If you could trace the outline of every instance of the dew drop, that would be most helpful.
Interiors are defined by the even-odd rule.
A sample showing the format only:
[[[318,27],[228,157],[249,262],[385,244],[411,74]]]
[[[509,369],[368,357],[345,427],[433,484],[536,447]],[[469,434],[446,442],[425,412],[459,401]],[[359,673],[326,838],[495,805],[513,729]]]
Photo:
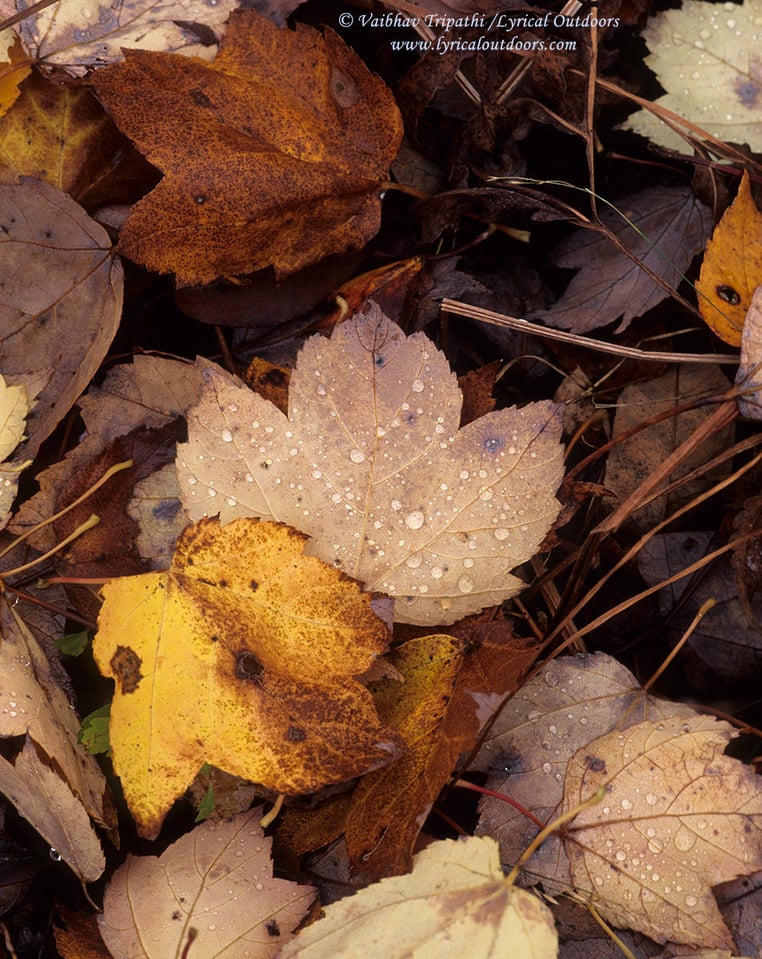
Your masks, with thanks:
[[[414,510],[405,517],[405,523],[410,529],[415,530],[420,529],[424,524],[425,519],[424,514],[421,510]]]
[[[465,593],[469,593],[473,590],[474,586],[474,582],[470,577],[465,575],[461,575],[457,581],[457,585],[460,592]]]
[[[234,413],[238,411],[238,405],[234,403],[230,403],[228,406],[228,411]]]
[[[441,578],[443,574],[443,570],[438,567],[432,567],[431,574],[432,578],[437,579]]]
[[[49,851],[49,855],[50,859],[56,862],[60,862],[63,858],[60,852],[54,847],[50,847]]]
[[[350,460],[356,464],[362,463],[365,459],[365,454],[360,450],[354,447],[351,451],[349,455]]]
[[[501,527],[495,529],[493,534],[496,539],[500,541],[504,541],[510,535],[510,531],[508,529]]]
[[[654,794],[650,792],[646,794],[645,799],[647,804],[652,806],[656,804],[659,798]]]
[[[228,428],[222,431],[221,437],[224,442],[232,442],[233,437],[231,432]]]
[[[423,392],[425,388],[425,384],[421,380],[417,379],[412,382],[411,387],[413,391],[419,393]]]
[[[685,903],[690,909],[696,906],[698,901],[696,897],[692,895],[688,895],[685,899]]]
[[[207,491],[209,497],[213,497],[217,495],[217,491],[213,488],[209,487]]]
[[[474,566],[474,562],[471,558],[467,558],[462,561],[463,568],[469,569],[473,567]]]
[[[319,385],[316,390],[317,394],[320,396],[325,396],[327,392],[326,387],[322,385]]]
[[[552,770],[552,765],[548,762],[547,762],[543,764],[542,768],[544,773],[549,774],[550,774]]]
[[[696,837],[690,832],[687,829],[681,828],[676,834],[673,841],[677,849],[684,852],[690,850],[694,845],[696,841]]]
[[[192,486],[196,485],[198,479],[194,476],[188,476],[187,480],[188,486]]]
[[[633,803],[629,799],[625,798],[621,800],[621,806],[625,811],[633,809]]]
[[[420,567],[422,563],[422,558],[420,553],[415,553],[408,557],[405,561],[405,565],[409,568],[414,569]]]

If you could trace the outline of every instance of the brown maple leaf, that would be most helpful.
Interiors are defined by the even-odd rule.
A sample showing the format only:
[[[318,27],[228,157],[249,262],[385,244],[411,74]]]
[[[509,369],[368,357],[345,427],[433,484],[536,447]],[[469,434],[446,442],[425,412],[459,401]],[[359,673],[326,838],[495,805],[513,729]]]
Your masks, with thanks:
[[[125,50],[125,62],[99,71],[94,80],[97,93],[121,129],[165,175],[158,187],[136,205],[121,233],[120,248],[125,255],[159,273],[175,272],[180,286],[204,283],[223,275],[249,273],[272,265],[278,274],[290,274],[330,254],[362,247],[379,228],[381,187],[402,140],[402,121],[390,91],[334,33],[298,24],[295,31],[283,30],[255,11],[243,11],[232,17],[224,48],[213,63],[170,54]]]

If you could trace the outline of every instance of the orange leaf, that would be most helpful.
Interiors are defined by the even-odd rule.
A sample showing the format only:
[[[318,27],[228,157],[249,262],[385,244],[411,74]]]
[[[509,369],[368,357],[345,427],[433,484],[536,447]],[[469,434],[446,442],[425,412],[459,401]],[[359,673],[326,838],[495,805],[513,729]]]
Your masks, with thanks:
[[[4,116],[20,95],[20,85],[31,71],[31,64],[23,49],[20,41],[11,30],[0,33],[0,116]]]
[[[172,802],[184,792],[204,762],[283,793],[303,793],[357,776],[386,762],[397,752],[396,736],[380,722],[369,692],[355,680],[386,647],[386,629],[370,610],[370,596],[361,594],[358,585],[321,561],[301,555],[306,537],[286,526],[249,519],[237,520],[222,528],[214,518],[187,528],[179,540],[170,570],[116,580],[106,585],[93,651],[101,673],[118,681],[111,714],[111,746],[127,802],[143,836],[155,837]]]
[[[224,275],[247,273],[272,265],[278,274],[290,274],[331,253],[362,247],[380,226],[380,188],[402,139],[402,120],[389,90],[336,35],[327,30],[324,36],[299,23],[295,31],[283,30],[252,10],[233,15],[221,53],[211,65],[193,58],[141,51],[126,51],[126,61],[99,72],[94,79],[97,92],[121,128],[165,175],[158,187],[138,204],[122,230],[121,249],[127,256],[158,272],[176,272],[178,285],[200,284]]]
[[[762,284],[762,215],[752,199],[748,174],[744,173],[737,196],[716,227],[708,243],[696,288],[699,294],[699,307],[705,322],[722,340],[734,346],[740,345],[744,320],[756,287]]]
[[[448,635],[432,635],[408,641],[387,658],[405,677],[405,682],[383,681],[377,685],[376,700],[381,715],[399,730],[406,747],[405,754],[391,765],[364,776],[353,793],[345,828],[347,848],[354,865],[361,866],[363,881],[408,872],[412,866],[413,846],[424,820],[437,796],[448,779],[457,760],[459,748],[441,735],[441,727],[447,713],[458,673],[463,662],[464,642]]]

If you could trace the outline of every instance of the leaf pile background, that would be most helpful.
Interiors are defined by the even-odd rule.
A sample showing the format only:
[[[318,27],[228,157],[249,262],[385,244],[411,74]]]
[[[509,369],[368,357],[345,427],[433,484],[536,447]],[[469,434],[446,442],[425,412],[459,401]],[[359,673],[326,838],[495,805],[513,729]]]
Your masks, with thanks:
[[[761,671],[762,509],[760,205],[761,201],[759,3],[637,0],[520,8],[456,0],[337,5],[307,0],[130,0],[0,2],[0,959],[261,959],[280,956],[555,956],[762,955]]]

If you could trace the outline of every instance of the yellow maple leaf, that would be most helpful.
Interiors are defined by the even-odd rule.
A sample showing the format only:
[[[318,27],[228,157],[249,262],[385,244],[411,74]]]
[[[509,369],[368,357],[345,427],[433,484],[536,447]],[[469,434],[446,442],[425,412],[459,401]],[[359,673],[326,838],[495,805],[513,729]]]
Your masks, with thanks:
[[[110,730],[114,764],[141,836],[155,837],[171,804],[183,793],[204,761],[282,793],[304,793],[357,776],[390,760],[398,751],[396,735],[382,725],[366,687],[354,681],[387,646],[387,633],[358,584],[319,560],[301,554],[307,537],[284,525],[242,518],[222,528],[215,518],[188,527],[179,540],[168,571],[123,578],[107,583],[93,650],[100,672],[117,680]]]
[[[734,346],[740,345],[744,321],[756,287],[762,283],[762,215],[752,199],[748,174],[744,173],[736,198],[725,212],[708,242],[696,288],[699,295],[699,306],[703,319],[718,337]]]

